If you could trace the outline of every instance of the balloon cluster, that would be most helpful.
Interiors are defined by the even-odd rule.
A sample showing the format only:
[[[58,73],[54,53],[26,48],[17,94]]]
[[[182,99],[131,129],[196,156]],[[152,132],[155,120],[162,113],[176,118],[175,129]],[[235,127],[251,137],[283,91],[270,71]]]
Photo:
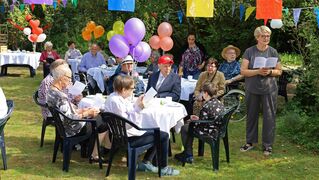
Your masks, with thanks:
[[[113,28],[113,29],[108,32],[107,35],[107,40],[110,41],[113,36],[117,34],[124,35],[124,23],[121,21],[116,21],[115,23],[114,21]]]
[[[170,36],[171,36],[173,31],[172,27],[169,23],[165,22],[164,22],[159,25],[157,30],[158,34],[158,36],[156,35],[154,35],[150,38],[149,42],[150,46],[154,49],[158,49],[160,48],[164,51],[168,51],[172,48],[174,44],[173,41]]]
[[[131,18],[125,23],[124,28],[124,35],[117,34],[113,36],[110,40],[109,45],[110,50],[115,57],[124,58],[130,53],[134,59],[138,62],[144,62],[149,58],[151,53],[151,49],[148,43],[141,41],[144,37],[146,32],[144,23],[139,19],[137,18]]]
[[[272,19],[270,24],[271,28],[276,29],[280,29],[283,25],[283,23],[281,19]]]
[[[39,27],[40,23],[40,21],[38,20],[32,20],[32,16],[29,14],[27,15],[26,15],[25,19],[28,21],[31,28],[27,27],[23,29],[24,34],[28,36],[28,40],[32,42],[43,42],[46,38],[46,34],[43,33],[43,29]]]
[[[86,26],[82,31],[82,36],[84,40],[89,41],[90,41],[92,37],[92,33],[93,31],[94,38],[97,39],[103,36],[103,35],[105,31],[103,27],[104,26],[98,25],[96,25],[94,21],[89,21]]]

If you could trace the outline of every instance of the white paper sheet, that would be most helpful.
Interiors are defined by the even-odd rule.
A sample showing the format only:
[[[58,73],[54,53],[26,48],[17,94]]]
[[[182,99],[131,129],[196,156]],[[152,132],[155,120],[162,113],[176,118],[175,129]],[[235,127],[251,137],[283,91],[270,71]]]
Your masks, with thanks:
[[[277,57],[267,57],[269,58],[261,57],[255,57],[255,59],[254,63],[253,68],[271,68],[276,67],[276,66],[278,59]]]
[[[155,95],[156,97],[157,92],[152,86],[145,94],[143,100],[144,105],[148,104],[154,97]]]
[[[77,80],[71,88],[70,88],[68,92],[73,95],[76,96],[76,95],[80,95],[86,86],[86,85],[78,81]]]

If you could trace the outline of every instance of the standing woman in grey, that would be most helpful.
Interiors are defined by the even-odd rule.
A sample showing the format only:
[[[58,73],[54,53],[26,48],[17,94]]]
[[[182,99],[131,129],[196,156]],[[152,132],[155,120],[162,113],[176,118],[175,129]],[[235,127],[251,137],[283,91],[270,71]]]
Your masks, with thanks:
[[[246,136],[246,144],[239,149],[244,152],[254,148],[254,144],[258,142],[258,127],[259,111],[262,107],[263,120],[262,135],[262,144],[264,155],[270,155],[272,151],[272,145],[274,141],[275,133],[276,106],[277,102],[277,93],[278,89],[276,79],[276,77],[280,76],[282,72],[279,56],[276,49],[268,45],[270,41],[271,31],[266,25],[255,28],[254,35],[258,44],[246,49],[243,55],[243,59],[241,67],[241,73],[245,78],[245,93],[247,109]],[[273,57],[278,59],[277,64],[272,68],[253,68],[256,57],[262,57],[266,58]]]

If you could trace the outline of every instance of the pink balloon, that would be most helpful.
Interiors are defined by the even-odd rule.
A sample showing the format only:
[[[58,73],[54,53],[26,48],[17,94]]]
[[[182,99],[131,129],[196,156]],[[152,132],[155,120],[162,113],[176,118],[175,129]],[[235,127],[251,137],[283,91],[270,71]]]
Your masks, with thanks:
[[[171,48],[172,50],[172,48],[174,44],[172,39],[170,38],[172,37],[163,37],[162,39],[161,37],[160,43],[160,47],[161,47],[163,51],[169,51]]]
[[[173,31],[172,26],[168,23],[166,22],[161,23],[158,27],[157,32],[158,30],[158,35],[162,38],[167,36],[167,37],[171,36]]]
[[[159,49],[160,47],[160,40],[159,36],[155,35],[153,35],[149,40],[149,42],[150,46],[154,49]]]
[[[121,58],[123,58],[127,56],[129,52],[130,49],[128,43],[124,37],[120,35],[114,35],[111,39],[109,43],[109,46],[110,50],[114,56]]]
[[[144,42],[140,42],[139,45],[141,45],[143,48],[143,53],[140,57],[136,58],[136,61],[141,62],[145,62],[150,57],[151,53],[151,49],[148,43]]]

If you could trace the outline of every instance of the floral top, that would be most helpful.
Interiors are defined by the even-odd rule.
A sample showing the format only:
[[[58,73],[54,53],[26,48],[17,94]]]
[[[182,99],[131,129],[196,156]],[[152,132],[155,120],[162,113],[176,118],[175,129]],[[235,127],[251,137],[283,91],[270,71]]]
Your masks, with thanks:
[[[218,70],[224,73],[225,79],[228,80],[234,77],[235,77],[240,74],[240,63],[236,60],[234,61],[233,61],[229,63],[226,61],[220,65],[219,69]]]
[[[52,87],[48,90],[46,98],[48,106],[51,107],[55,107],[62,111],[66,116],[71,118],[72,119],[80,119],[80,118],[76,111],[77,107],[75,105],[68,101],[68,96],[64,93],[53,87]],[[85,124],[85,122],[81,122],[73,121],[66,120],[61,116],[62,123],[65,129],[65,132],[68,137],[74,136],[80,132],[82,128]]]
[[[196,46],[191,48],[186,49],[182,56],[182,60],[180,64],[183,68],[189,71],[193,71],[198,70],[198,66],[201,64],[204,59],[204,53]]]
[[[218,99],[214,98],[210,99],[211,100],[206,101],[202,108],[200,112],[199,119],[202,120],[212,120],[213,122],[214,123],[206,124],[195,124],[195,132],[200,134],[201,135],[205,134],[206,135],[210,136],[212,138],[216,139],[216,137],[217,137],[222,123],[222,119],[218,118],[224,111],[225,109],[223,105]]]

